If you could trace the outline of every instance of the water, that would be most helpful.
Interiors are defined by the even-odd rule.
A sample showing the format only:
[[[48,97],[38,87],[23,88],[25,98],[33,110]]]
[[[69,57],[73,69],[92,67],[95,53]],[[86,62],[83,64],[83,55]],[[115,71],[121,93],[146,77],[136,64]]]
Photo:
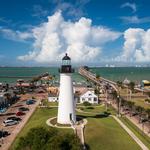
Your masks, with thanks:
[[[32,77],[37,76],[44,73],[48,72],[49,74],[53,76],[53,75],[57,76],[54,78],[57,80],[59,80],[59,75],[58,68],[56,67],[2,67],[4,68],[0,68],[0,76],[12,76],[19,77],[17,78],[0,78],[0,82],[7,83],[13,83],[17,81],[17,80],[21,75],[21,79],[28,80],[32,79],[30,78],[23,78],[27,76]],[[73,81],[80,82],[82,80],[84,80],[84,78],[77,73],[77,69],[75,69],[75,73],[73,75]]]
[[[92,68],[91,71],[95,73],[100,75],[101,76],[109,79],[115,81],[122,81],[126,78],[130,80],[131,81],[139,82],[144,79],[149,80],[150,80],[150,67],[120,67],[110,68],[106,67],[103,67],[99,68]]]
[[[91,71],[101,76],[109,79],[115,81],[121,80],[122,81],[126,78],[127,78],[132,81],[140,81],[144,79],[150,80],[150,68],[140,67],[142,68],[128,67],[121,67],[111,68],[105,67],[101,67],[99,68],[91,68]],[[23,76],[34,76],[32,77],[48,72],[52,75],[54,75],[56,76],[56,80],[59,80],[59,75],[58,68],[56,67],[18,67],[3,67],[5,68],[0,68],[0,76],[18,76],[18,79],[21,75],[23,80],[24,79]],[[84,78],[80,76],[77,72],[77,69],[76,69],[74,74],[73,75],[73,80],[77,82],[84,80]],[[17,78],[0,78],[0,82],[3,82],[12,83],[16,82]],[[27,77],[25,80],[29,80]]]

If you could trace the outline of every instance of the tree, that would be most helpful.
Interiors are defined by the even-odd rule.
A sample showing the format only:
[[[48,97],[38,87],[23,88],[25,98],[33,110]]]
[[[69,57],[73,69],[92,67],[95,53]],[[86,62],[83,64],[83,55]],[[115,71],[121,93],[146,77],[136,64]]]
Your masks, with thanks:
[[[113,99],[117,99],[118,94],[117,93],[114,89],[110,94],[112,95],[112,99],[115,100]]]
[[[141,122],[141,118],[144,111],[144,108],[140,106],[137,106],[136,109],[137,113],[138,111],[139,117],[139,124]]]
[[[100,75],[98,74],[96,74],[96,79],[99,80],[100,79]]]
[[[80,138],[75,137],[75,135],[71,134],[60,134],[62,135],[52,137],[48,142],[46,148],[46,149],[55,150],[80,150],[82,149],[81,146],[79,139]]]
[[[11,96],[11,94],[10,93],[6,93],[4,94],[5,100],[5,105],[9,106],[8,105],[8,104],[11,105],[12,103],[11,99],[12,101]]]
[[[81,150],[81,144],[79,138],[75,137],[75,135],[73,134],[59,133],[58,130],[57,130],[53,128],[48,129],[41,127],[36,127],[38,128],[33,128],[28,132],[26,136],[20,138],[17,147],[16,146],[15,150]]]
[[[133,108],[135,103],[130,101],[127,101],[127,104],[130,111],[130,116],[131,118],[131,114],[133,110]]]
[[[150,134],[150,108],[146,109],[146,110],[148,122],[149,131],[148,131]]]
[[[134,82],[130,82],[128,85],[128,86],[130,90],[130,101],[131,99],[132,94],[134,91],[135,83]]]
[[[122,81],[118,81],[116,82],[118,87],[121,88],[123,87],[123,85]]]

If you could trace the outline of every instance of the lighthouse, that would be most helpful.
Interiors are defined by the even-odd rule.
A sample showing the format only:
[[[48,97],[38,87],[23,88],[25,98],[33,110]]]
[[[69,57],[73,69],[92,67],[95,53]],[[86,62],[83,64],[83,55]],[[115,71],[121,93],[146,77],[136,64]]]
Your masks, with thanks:
[[[57,119],[57,123],[62,124],[71,124],[76,122],[75,107],[75,103],[73,90],[72,77],[72,73],[74,73],[74,69],[72,69],[71,62],[71,61],[70,57],[66,54],[62,59],[62,64],[59,70],[60,74],[60,80],[59,97],[58,114]]]

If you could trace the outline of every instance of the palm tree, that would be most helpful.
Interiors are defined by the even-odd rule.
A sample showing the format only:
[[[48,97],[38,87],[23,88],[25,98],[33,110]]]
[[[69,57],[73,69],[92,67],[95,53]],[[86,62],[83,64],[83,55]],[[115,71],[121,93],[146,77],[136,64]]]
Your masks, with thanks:
[[[130,90],[130,101],[131,99],[132,94],[134,91],[135,83],[134,82],[130,82],[128,85],[128,86]]]
[[[131,114],[133,110],[133,108],[135,104],[134,102],[128,101],[127,100],[127,104],[130,111],[130,116],[131,118]]]
[[[138,111],[139,117],[139,124],[141,122],[143,111],[144,113],[144,108],[140,106],[137,106],[136,109],[137,113]]]
[[[122,81],[118,81],[116,82],[119,89],[119,92],[123,86],[123,85]]]
[[[9,106],[10,105],[12,104],[11,98],[11,94],[10,93],[6,93],[4,94],[5,100],[5,105]]]
[[[98,74],[96,74],[96,79],[99,80],[100,79],[100,75]]]
[[[148,126],[149,130],[148,133],[150,133],[150,108],[146,109],[146,110],[148,122]]]

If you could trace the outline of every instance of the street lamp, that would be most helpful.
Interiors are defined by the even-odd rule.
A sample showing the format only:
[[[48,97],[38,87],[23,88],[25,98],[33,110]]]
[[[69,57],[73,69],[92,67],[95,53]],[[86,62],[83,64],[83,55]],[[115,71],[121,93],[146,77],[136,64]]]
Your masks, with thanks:
[[[118,118],[120,115],[120,96],[118,94],[117,98],[117,102],[118,112]]]

